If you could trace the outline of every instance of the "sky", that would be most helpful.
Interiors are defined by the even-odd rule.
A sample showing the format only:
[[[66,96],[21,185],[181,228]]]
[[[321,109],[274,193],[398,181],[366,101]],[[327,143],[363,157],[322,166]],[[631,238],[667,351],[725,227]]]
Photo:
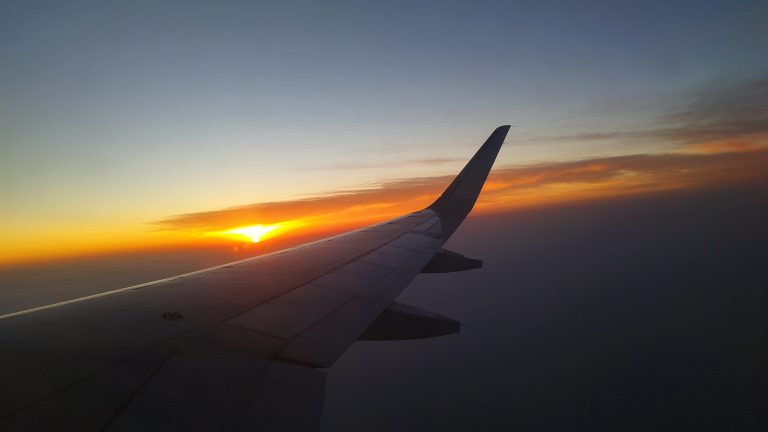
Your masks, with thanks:
[[[244,241],[215,234],[243,226],[283,224],[271,236],[342,230],[427,206],[497,125],[514,124],[477,211],[493,212],[579,200],[764,180],[768,126],[768,37],[768,5],[760,1],[589,2],[403,2],[2,1],[0,9],[0,265],[5,266],[127,251],[206,246],[245,249]]]

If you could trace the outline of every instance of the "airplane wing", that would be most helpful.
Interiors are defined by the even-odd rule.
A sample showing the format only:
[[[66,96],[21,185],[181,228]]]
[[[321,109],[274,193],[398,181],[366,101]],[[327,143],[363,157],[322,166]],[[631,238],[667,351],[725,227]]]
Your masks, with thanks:
[[[325,372],[355,340],[407,339],[456,333],[458,322],[393,301],[420,272],[448,272],[480,267],[480,262],[441,248],[473,207],[510,126],[497,128],[443,194],[429,208],[383,223],[305,245],[167,279],[28,310],[0,316],[0,431],[74,430],[83,431],[179,431],[316,430],[322,410]]]

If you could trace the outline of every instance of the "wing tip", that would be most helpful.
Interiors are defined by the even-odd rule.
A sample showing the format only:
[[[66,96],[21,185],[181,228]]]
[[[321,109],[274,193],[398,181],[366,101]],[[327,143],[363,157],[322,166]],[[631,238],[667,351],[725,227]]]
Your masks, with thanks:
[[[506,136],[510,128],[514,126],[511,125],[501,125],[496,128],[493,132],[489,138],[489,139],[495,136],[501,136],[503,140]]]

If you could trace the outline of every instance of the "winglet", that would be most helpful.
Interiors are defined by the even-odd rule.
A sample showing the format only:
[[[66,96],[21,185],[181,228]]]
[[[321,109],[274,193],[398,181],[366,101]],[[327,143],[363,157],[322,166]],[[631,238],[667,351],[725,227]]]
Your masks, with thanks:
[[[472,209],[492,167],[498,153],[511,126],[505,125],[497,128],[489,137],[449,186],[433,204],[427,207],[437,213],[441,220],[444,236],[449,237]]]

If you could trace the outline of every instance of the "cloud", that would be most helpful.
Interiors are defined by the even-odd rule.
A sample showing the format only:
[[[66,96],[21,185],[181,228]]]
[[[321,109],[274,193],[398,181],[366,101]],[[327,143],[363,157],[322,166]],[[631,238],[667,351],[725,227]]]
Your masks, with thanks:
[[[672,107],[665,107],[666,114],[659,116],[653,123],[644,128],[628,130],[602,131],[538,138],[550,141],[635,141],[662,140],[681,147],[696,146],[712,142],[735,141],[751,141],[751,146],[768,146],[768,78],[737,84],[730,84],[707,88],[691,94],[684,102]]]
[[[733,85],[725,86],[720,88],[712,87],[694,94],[683,109],[663,117],[668,123],[679,126],[670,131],[670,136],[675,139],[691,142],[697,142],[739,138],[757,135],[763,135],[768,133],[768,79],[764,79],[737,86]]]
[[[434,194],[436,185],[440,184],[442,178],[417,178],[384,182],[371,187],[349,190],[335,191],[313,197],[285,201],[258,203],[231,208],[173,216],[155,223],[161,229],[207,230],[228,228],[255,223],[277,223],[288,220],[311,219],[317,224],[343,219],[347,221],[370,218],[370,213],[387,214],[398,209],[421,204],[424,199]],[[451,179],[445,178],[446,184]]]
[[[644,154],[522,166],[505,166],[493,171],[478,202],[478,211],[511,209],[561,203],[571,201],[678,189],[712,187],[742,182],[768,181],[768,150],[762,149],[750,153],[740,152]],[[411,178],[387,181],[369,187],[331,192],[315,197],[286,201],[259,203],[238,207],[173,216],[155,223],[161,229],[202,231],[222,229],[251,224],[276,223],[289,220],[309,221],[308,226],[320,227],[343,224],[360,224],[414,211],[430,204],[453,179],[452,175],[446,176]]]
[[[768,149],[749,154],[738,152],[710,154],[685,154],[679,153],[634,155],[593,159],[580,161],[507,168],[500,170],[490,179],[490,190],[486,190],[479,207],[495,207],[499,208],[522,207],[604,197],[628,195],[643,192],[658,192],[676,189],[719,187],[730,184],[766,180],[768,176],[764,168],[768,162]]]

